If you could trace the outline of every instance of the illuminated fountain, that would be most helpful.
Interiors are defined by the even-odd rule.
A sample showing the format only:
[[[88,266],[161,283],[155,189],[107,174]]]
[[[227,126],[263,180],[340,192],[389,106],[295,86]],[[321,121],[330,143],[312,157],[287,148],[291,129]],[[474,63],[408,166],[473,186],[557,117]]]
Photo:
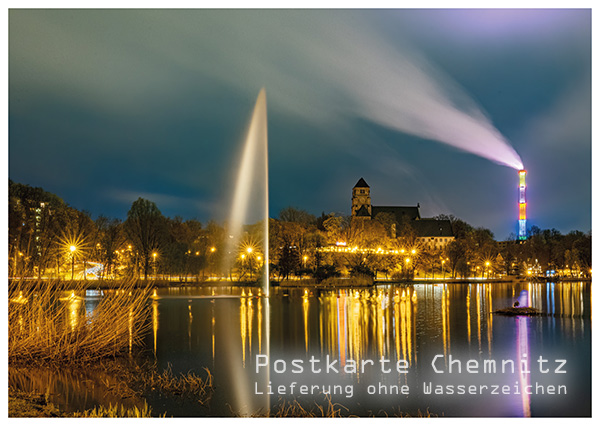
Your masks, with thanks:
[[[261,289],[263,298],[258,299],[258,321],[259,347],[262,346],[262,327],[264,322],[264,349],[259,349],[263,354],[270,355],[269,261],[268,233],[269,219],[268,186],[268,140],[266,92],[264,87],[259,93],[253,110],[244,145],[236,183],[228,226],[229,234],[226,251],[229,255],[227,260],[229,268],[233,265],[243,233],[243,224],[251,223],[250,216],[264,220],[263,243],[264,263]],[[245,370],[246,366],[246,352],[245,347],[246,335],[251,339],[252,309],[252,293],[242,292],[241,305],[240,322],[242,326],[242,365],[235,356],[231,341],[226,342],[228,362],[231,370],[235,372],[236,381],[233,385],[238,413],[247,416],[270,407],[270,397],[268,393],[258,400],[247,391],[252,388]],[[263,386],[270,382],[270,373],[268,368],[255,380]],[[243,324],[251,325],[247,333],[244,329]]]
[[[229,235],[227,253],[231,254],[228,260],[230,268],[236,255],[236,251],[241,239],[243,224],[247,222],[251,212],[259,211],[259,215],[264,221],[264,234],[263,238],[264,264],[262,291],[265,296],[269,297],[269,257],[268,236],[269,214],[268,191],[268,148],[266,92],[263,87],[259,93],[252,115],[245,142],[235,188],[229,223]],[[258,210],[255,205],[251,210],[250,204],[251,194],[255,200],[263,200],[258,205]]]

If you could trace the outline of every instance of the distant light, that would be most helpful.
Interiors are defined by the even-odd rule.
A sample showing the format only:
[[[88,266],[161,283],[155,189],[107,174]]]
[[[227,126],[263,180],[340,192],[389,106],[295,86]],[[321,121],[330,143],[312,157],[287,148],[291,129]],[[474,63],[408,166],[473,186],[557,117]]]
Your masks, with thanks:
[[[336,241],[336,246],[346,246],[347,244],[347,243],[342,241],[338,241],[337,243]]]
[[[71,252],[73,252],[77,250],[77,248],[73,245],[72,244],[69,248]]]

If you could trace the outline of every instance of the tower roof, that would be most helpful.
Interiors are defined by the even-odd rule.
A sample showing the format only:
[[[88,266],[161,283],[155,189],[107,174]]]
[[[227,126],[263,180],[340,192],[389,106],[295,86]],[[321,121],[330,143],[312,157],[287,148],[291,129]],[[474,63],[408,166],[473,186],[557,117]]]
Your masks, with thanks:
[[[363,178],[361,177],[354,187],[355,188],[369,188],[369,186]]]

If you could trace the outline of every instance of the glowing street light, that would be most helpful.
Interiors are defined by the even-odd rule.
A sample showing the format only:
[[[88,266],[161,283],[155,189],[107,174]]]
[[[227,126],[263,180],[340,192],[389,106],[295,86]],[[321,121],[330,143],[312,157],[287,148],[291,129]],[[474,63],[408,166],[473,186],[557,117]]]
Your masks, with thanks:
[[[442,266],[443,276],[443,280],[445,280],[445,267],[444,269],[445,260],[442,260]]]
[[[157,252],[153,252],[152,254],[153,258],[153,267],[154,277],[156,280],[156,262]]]

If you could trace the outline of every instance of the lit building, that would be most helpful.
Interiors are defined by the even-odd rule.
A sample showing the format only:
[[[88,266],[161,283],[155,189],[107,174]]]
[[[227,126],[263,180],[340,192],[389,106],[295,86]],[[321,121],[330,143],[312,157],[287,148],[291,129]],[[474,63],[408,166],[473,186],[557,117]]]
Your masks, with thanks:
[[[441,220],[430,218],[422,218],[419,210],[421,205],[411,206],[376,206],[372,205],[371,200],[370,188],[366,181],[361,177],[352,190],[352,213],[351,215],[353,220],[370,220],[375,218],[379,214],[389,214],[394,220],[391,231],[394,238],[396,234],[396,227],[400,224],[408,221],[416,233],[421,243],[432,248],[441,248],[454,239],[452,227],[450,220]]]

